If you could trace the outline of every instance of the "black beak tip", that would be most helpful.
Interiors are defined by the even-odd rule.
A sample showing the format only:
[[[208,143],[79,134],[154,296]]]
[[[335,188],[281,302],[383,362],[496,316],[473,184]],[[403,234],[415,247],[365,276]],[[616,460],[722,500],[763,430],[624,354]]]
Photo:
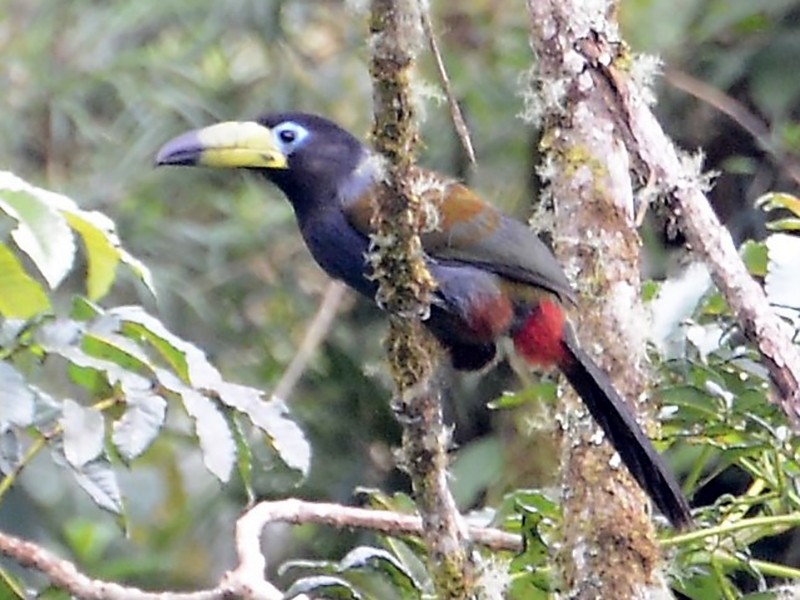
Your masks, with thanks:
[[[156,155],[154,162],[154,167],[165,166],[192,166],[197,164],[203,149],[203,147],[194,131],[179,136],[169,141],[160,148]]]

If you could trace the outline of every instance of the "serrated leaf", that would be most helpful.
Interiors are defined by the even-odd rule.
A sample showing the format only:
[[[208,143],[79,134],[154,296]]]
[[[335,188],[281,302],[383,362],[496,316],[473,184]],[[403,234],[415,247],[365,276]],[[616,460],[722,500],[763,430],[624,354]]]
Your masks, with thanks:
[[[110,361],[131,372],[152,372],[153,367],[143,349],[129,338],[116,333],[96,333],[90,330],[83,335],[81,347],[88,355]]]
[[[0,427],[0,473],[9,474],[17,467],[21,458],[21,446],[16,432],[10,429],[3,430]]]
[[[161,397],[153,393],[151,383],[144,378],[133,375],[122,378],[121,386],[126,398],[126,408],[121,418],[114,422],[113,427],[112,441],[117,449],[124,458],[129,461],[141,455],[150,445],[158,434],[164,422],[166,414],[166,401]]]
[[[766,245],[762,242],[756,242],[748,239],[740,248],[740,254],[750,274],[757,277],[762,277],[766,276],[768,267],[768,253]]]
[[[99,317],[104,314],[103,310],[96,304],[81,296],[76,296],[73,300],[70,312],[70,317],[78,321],[88,321]]]
[[[765,242],[768,253],[768,270],[765,282],[765,288],[769,302],[776,306],[779,313],[788,318],[797,320],[800,309],[800,278],[797,274],[797,258],[800,254],[800,237],[786,234],[772,234]]]
[[[284,599],[288,600],[302,594],[306,594],[315,597],[319,596],[336,600],[360,600],[362,597],[352,586],[349,582],[341,578],[333,576],[314,576],[303,578],[295,581],[285,593]]]
[[[253,485],[253,453],[244,431],[243,432],[239,419],[231,417],[229,424],[236,444],[237,468],[242,481],[247,498],[247,504],[250,505],[254,504],[256,500],[256,494]]]
[[[413,547],[404,540],[390,536],[384,536],[384,542],[391,550],[396,559],[403,565],[404,571],[408,573],[419,590],[425,595],[431,597],[435,596],[434,584],[429,571],[424,561],[424,550],[420,547],[416,553]]]
[[[400,561],[400,560],[384,549],[366,546],[360,546],[350,551],[340,562],[339,569],[342,572],[353,569],[359,569],[368,568],[376,570],[390,579],[394,591],[398,592],[398,596],[402,598],[418,598],[421,594],[420,585]]]
[[[90,270],[89,276],[91,281],[93,275],[92,270],[94,261],[96,291],[104,295],[103,286],[113,283],[117,266],[121,262],[127,265],[144,284],[151,293],[156,297],[156,291],[150,270],[140,261],[127,252],[122,246],[116,231],[115,223],[104,214],[97,211],[85,211],[75,207],[64,208],[70,223],[81,236],[86,247]],[[90,289],[93,284],[90,280]]]
[[[121,262],[129,267],[145,286],[154,297],[157,297],[157,293],[151,272],[145,264],[137,258],[132,255],[123,248],[119,249]]]
[[[77,348],[81,340],[84,328],[83,324],[69,319],[61,319],[59,318],[45,323],[35,331],[35,340],[45,351],[54,352],[69,348]]]
[[[123,503],[116,476],[109,462],[105,460],[99,460],[86,464],[81,469],[71,469],[77,482],[99,507],[116,514],[121,514],[123,510]]]
[[[39,270],[51,289],[56,288],[64,278],[73,265],[75,252],[75,242],[71,231],[63,215],[43,198],[32,190],[12,191],[0,189],[0,209],[19,223],[11,234],[14,241],[21,251],[28,255]]]
[[[220,382],[212,389],[217,392],[222,402],[247,416],[256,427],[260,429],[268,436],[271,446],[286,465],[306,476],[310,468],[311,460],[311,447],[301,428],[288,417],[288,409],[283,401],[277,400],[265,401],[261,392],[254,388],[226,382]]]
[[[795,216],[800,217],[800,199],[790,194],[778,192],[779,193],[771,192],[760,197],[756,200],[755,205],[765,211],[771,211],[777,209],[784,209],[794,214]]]
[[[0,360],[0,430],[4,429],[5,425],[10,424],[25,428],[32,423],[34,417],[35,395],[21,374],[11,365]]]
[[[116,237],[111,237],[108,231],[104,231],[98,227],[87,218],[88,213],[67,213],[67,219],[71,227],[80,234],[85,248],[88,266],[87,287],[87,294],[90,299],[95,300],[101,298],[107,294],[116,277],[117,267],[120,261],[120,254]]]
[[[180,396],[187,413],[193,418],[205,466],[223,483],[227,482],[230,476],[236,456],[236,447],[227,421],[216,404],[205,396],[181,382],[175,375],[163,369],[157,369],[155,373],[160,383],[168,390]]]
[[[106,393],[129,372],[112,362],[90,356],[77,347],[46,348],[69,361],[68,373],[73,381],[96,395]]]
[[[202,352],[198,348],[169,331],[160,320],[145,312],[143,308],[138,306],[126,306],[112,309],[108,314],[120,319],[123,323],[123,333],[136,335],[148,341],[162,356],[184,382],[197,387],[212,387],[208,385],[202,385],[192,377],[192,363],[195,363],[195,371],[197,371],[197,362],[202,363],[201,367],[206,367],[211,374],[204,377],[196,377],[204,383],[208,383],[208,378],[212,384],[222,379],[221,375],[207,360]]]
[[[62,419],[64,447],[64,453],[67,460],[75,469],[80,469],[85,465],[96,458],[102,453],[105,430],[105,423],[102,413],[95,409],[84,407],[69,399],[65,399],[63,405],[63,415]]]
[[[0,314],[10,319],[29,319],[50,310],[50,302],[41,285],[26,272],[21,262],[6,244],[0,243]]]
[[[126,263],[155,297],[155,289],[150,272],[141,262],[122,248],[112,220],[100,212],[83,210],[69,197],[30,184],[11,173],[0,170],[0,196],[10,193],[34,198],[41,204],[56,212],[61,220],[78,232],[84,242],[89,270],[87,286],[90,297],[97,298],[104,295],[115,278],[116,265],[120,262]],[[69,253],[63,251],[62,262],[69,258],[68,270],[74,262],[75,240],[68,226],[71,248]],[[55,246],[55,242],[42,240]]]

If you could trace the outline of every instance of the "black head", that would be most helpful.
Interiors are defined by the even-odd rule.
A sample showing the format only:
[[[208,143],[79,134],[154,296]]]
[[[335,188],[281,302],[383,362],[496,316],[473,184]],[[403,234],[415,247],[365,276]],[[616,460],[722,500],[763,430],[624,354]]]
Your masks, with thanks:
[[[156,165],[201,166],[255,170],[279,186],[299,211],[304,212],[309,206],[332,201],[368,153],[359,140],[330,120],[311,114],[296,112],[266,114],[255,121],[241,122],[226,122],[183,134],[167,142],[159,151],[156,160]]]
[[[367,152],[363,144],[351,134],[333,122],[320,116],[304,113],[273,113],[259,118],[257,122],[271,130],[281,151],[287,159],[288,169],[267,170],[264,175],[279,186],[294,203],[309,194],[329,194],[338,190],[357,168]]]

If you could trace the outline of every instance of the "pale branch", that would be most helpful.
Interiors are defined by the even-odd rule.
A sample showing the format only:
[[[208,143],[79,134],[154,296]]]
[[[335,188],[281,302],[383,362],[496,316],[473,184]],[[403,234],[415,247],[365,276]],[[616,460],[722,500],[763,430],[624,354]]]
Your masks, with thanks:
[[[287,368],[281,377],[272,394],[271,399],[286,402],[319,346],[324,340],[335,318],[346,292],[344,285],[337,281],[330,281],[326,288],[315,315],[307,327],[300,345]]]
[[[295,524],[317,524],[340,528],[357,528],[393,536],[425,536],[421,517],[389,511],[351,507],[330,503],[318,503],[292,499],[262,502],[250,509],[237,520],[235,532],[235,544],[239,565],[227,572],[218,586],[212,589],[191,592],[149,591],[91,578],[80,572],[72,562],[63,559],[37,544],[0,531],[0,553],[19,565],[42,573],[51,584],[82,600],[229,600],[233,598],[245,598],[249,600],[280,600],[284,594],[265,578],[266,560],[261,549],[262,532],[265,526],[279,522]],[[521,552],[524,546],[521,537],[495,528],[470,526],[468,530],[469,541],[493,551]]]
[[[374,231],[370,261],[373,276],[378,284],[377,302],[391,314],[387,347],[388,361],[397,389],[393,406],[403,430],[401,463],[411,478],[415,501],[422,520],[422,536],[428,552],[428,563],[438,596],[443,599],[473,596],[475,568],[466,550],[466,529],[448,486],[448,432],[443,423],[439,391],[435,379],[437,350],[435,342],[419,320],[429,314],[431,298],[436,284],[428,270],[419,236],[419,225],[425,222],[420,196],[409,187],[409,173],[414,163],[419,134],[412,85],[417,54],[422,42],[422,19],[420,11],[428,8],[417,0],[372,0],[370,18],[370,72],[373,82],[374,124],[372,133],[374,149],[386,159],[384,178],[379,187],[376,205],[371,224]]]
[[[706,195],[707,184],[696,165],[680,155],[657,121],[638,86],[612,62],[608,62],[610,47],[604,39],[584,40],[580,52],[592,68],[592,74],[596,81],[603,81],[617,121],[616,125],[630,155],[632,169],[641,179],[655,185],[680,221],[690,247],[710,268],[712,277],[749,339],[759,351],[768,370],[779,396],[777,401],[789,417],[797,424],[800,420],[800,348],[792,342],[792,330],[772,309],[761,286],[751,277],[738,253],[728,230],[721,224]]]
[[[231,589],[222,586],[211,590],[192,592],[149,592],[136,588],[91,578],[80,572],[74,564],[57,556],[48,550],[34,543],[0,532],[0,554],[12,559],[20,566],[38,571],[47,577],[51,584],[70,593],[74,597],[84,600],[224,600],[233,597]],[[262,600],[282,599],[282,593],[277,595],[264,596]]]
[[[400,536],[407,535],[423,537],[423,528],[422,519],[418,516],[389,511],[347,506],[331,503],[312,502],[294,499],[267,501],[257,504],[241,517],[237,524],[237,542],[243,544],[240,554],[245,551],[247,546],[257,540],[263,527],[271,523],[282,522],[299,525],[311,523],[339,528],[351,528],[364,529],[392,536]],[[494,528],[488,527],[467,526],[467,534],[470,542],[493,551],[520,552],[523,548],[521,536]]]
[[[796,184],[800,184],[800,162],[784,146],[780,141],[778,136],[771,131],[767,123],[763,121],[744,104],[715,87],[696,78],[680,70],[667,68],[664,73],[665,79],[674,87],[689,94],[711,106],[728,117],[753,137],[759,147],[768,153],[774,161]]]

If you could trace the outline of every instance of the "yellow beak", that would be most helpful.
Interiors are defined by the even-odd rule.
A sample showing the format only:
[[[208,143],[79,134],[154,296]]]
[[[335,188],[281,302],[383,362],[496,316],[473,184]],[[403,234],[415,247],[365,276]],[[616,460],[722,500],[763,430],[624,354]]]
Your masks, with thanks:
[[[156,166],[167,165],[193,165],[223,168],[234,168],[243,167],[250,168],[283,169],[288,168],[287,158],[278,145],[271,129],[255,122],[240,122],[230,121],[187,132],[167,142],[159,151],[156,157]]]

